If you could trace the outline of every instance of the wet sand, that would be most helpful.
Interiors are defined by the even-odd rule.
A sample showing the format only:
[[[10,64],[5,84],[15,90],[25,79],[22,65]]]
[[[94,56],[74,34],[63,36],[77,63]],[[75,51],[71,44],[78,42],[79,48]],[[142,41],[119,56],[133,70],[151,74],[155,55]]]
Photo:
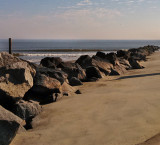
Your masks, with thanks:
[[[158,52],[149,57],[149,61],[142,63],[147,68],[140,70],[132,70],[128,72],[123,76],[113,77],[106,77],[97,82],[91,83],[85,83],[80,89],[83,94],[79,95],[75,95],[68,97],[67,96],[55,103],[43,106],[43,112],[35,118],[33,123],[34,129],[17,135],[11,145],[134,145],[142,143],[151,138],[152,143],[147,142],[140,145],[160,145],[160,135],[156,134],[160,133],[160,52]],[[154,139],[151,137],[158,135]]]

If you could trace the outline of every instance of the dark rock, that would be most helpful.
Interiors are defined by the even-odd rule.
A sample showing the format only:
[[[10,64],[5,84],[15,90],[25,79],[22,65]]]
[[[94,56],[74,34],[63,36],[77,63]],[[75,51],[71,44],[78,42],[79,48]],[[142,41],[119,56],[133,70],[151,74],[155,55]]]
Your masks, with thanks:
[[[60,64],[62,61],[63,60],[59,57],[45,57],[47,58],[43,58],[40,63],[42,66],[50,68],[56,68],[56,66]]]
[[[79,57],[76,62],[77,63],[84,69],[85,69],[90,66],[93,66],[92,62],[92,58],[88,55],[83,55]]]
[[[11,65],[7,65],[3,67],[0,68],[0,95],[1,93],[0,100],[0,104],[6,108],[10,109],[9,108],[10,105],[14,103],[21,99],[24,95],[33,85],[33,79],[30,68],[29,68],[27,63],[22,61],[20,62],[12,63]]]
[[[111,76],[120,75],[120,74],[117,70],[111,69],[110,77]]]
[[[113,68],[113,64],[111,64],[109,60],[100,58],[96,56],[93,56],[92,59],[92,66],[93,66],[97,67],[100,71],[106,75],[110,75],[109,74],[111,71],[112,66]]]
[[[26,67],[29,69],[32,75],[33,76],[34,76],[36,72],[35,69],[35,68],[32,64],[32,63],[27,62],[29,61],[23,60],[10,54],[6,52],[1,52],[0,55],[0,68],[3,67],[9,66],[7,67],[12,66],[13,66],[13,64],[21,62],[24,63],[22,62],[26,63],[25,66]],[[24,65],[19,64],[22,66]]]
[[[107,59],[114,65],[118,64],[118,61],[117,57],[115,53],[109,53],[107,54],[106,55],[106,59]]]
[[[131,53],[131,57],[136,60],[141,61],[146,61],[146,57],[151,54],[158,50],[160,48],[156,46],[152,46],[148,45],[149,46],[146,46],[138,48],[129,49],[128,51]]]
[[[27,101],[32,100],[40,102],[40,104],[46,104],[54,102],[53,94],[56,93],[61,93],[61,88],[62,90],[61,83],[57,80],[55,79],[50,77],[43,74],[37,73],[35,78],[34,79],[34,84],[32,88],[26,93],[23,99]]]
[[[78,94],[82,94],[80,90],[78,90],[74,93]]]
[[[97,57],[104,59],[106,58],[106,54],[100,51],[99,50],[96,54]]]
[[[25,125],[25,122],[17,116],[10,112],[6,110],[2,107],[0,105],[0,144],[3,145],[8,145],[10,144],[12,140],[15,136],[17,132],[20,128],[24,128],[21,126]]]
[[[91,67],[87,67],[86,70],[86,74],[87,78],[91,78],[94,77],[98,78],[102,78],[102,76],[99,69],[93,66],[89,66]]]
[[[118,58],[119,62],[120,65],[127,70],[131,69],[132,68],[128,60],[122,58]]]
[[[63,62],[62,63],[57,66],[57,67],[62,69],[62,71],[66,73],[68,75],[68,79],[72,79],[70,78],[75,77],[79,79],[80,80],[85,80],[86,76],[85,72],[78,63]]]
[[[130,57],[129,62],[132,67],[132,69],[142,69],[145,68],[141,65],[140,65],[138,61],[132,58],[131,59]]]
[[[127,60],[130,58],[130,52],[126,50],[118,50],[117,53],[117,57],[122,57]]]
[[[83,69],[87,69],[85,68],[92,66],[97,67],[100,71],[106,75],[109,75],[110,71],[110,69],[114,66],[108,61],[110,60],[99,58],[101,57],[94,56],[91,58],[90,56],[86,55],[82,56],[76,61]]]
[[[33,118],[39,114],[41,113],[42,109],[42,108],[39,104],[38,102],[32,101],[26,101],[22,100],[18,102],[14,105],[13,112],[13,113],[19,117],[24,120],[28,120]]]
[[[64,72],[60,70],[56,69],[52,69],[43,67],[39,67],[39,69],[38,67],[36,71],[37,71],[35,78],[33,79],[36,80],[36,77],[40,75],[41,74],[43,74],[49,77],[56,79],[62,84],[65,82],[68,82],[68,78],[67,80],[68,75]]]
[[[65,92],[64,91],[63,96],[69,96],[69,94]]]
[[[70,94],[74,92],[74,88],[73,87],[69,85],[65,82],[61,85],[59,81],[54,79],[55,80],[51,80],[54,78],[49,78],[50,80],[49,82],[48,80],[45,82],[49,83],[46,87],[45,89],[45,85],[44,83],[44,87],[41,88],[41,86],[37,86],[35,90],[34,85],[25,95],[23,99],[27,101],[32,100],[37,101],[42,105],[51,103],[55,102],[55,98],[56,98],[55,94],[59,95],[58,96],[57,98],[58,100],[61,99],[63,95],[60,95],[64,93],[64,92]],[[47,90],[47,88],[49,84],[51,85]],[[52,84],[53,82],[53,86]]]
[[[32,88],[31,88],[33,92],[37,92],[36,93],[45,95],[53,93],[57,90],[59,90],[60,93],[61,87],[61,83],[56,79],[50,77],[43,74],[39,74],[37,73],[35,78],[34,79],[34,84]]]
[[[72,86],[76,86],[83,85],[83,84],[78,78],[74,77],[73,77],[69,80],[69,84]]]

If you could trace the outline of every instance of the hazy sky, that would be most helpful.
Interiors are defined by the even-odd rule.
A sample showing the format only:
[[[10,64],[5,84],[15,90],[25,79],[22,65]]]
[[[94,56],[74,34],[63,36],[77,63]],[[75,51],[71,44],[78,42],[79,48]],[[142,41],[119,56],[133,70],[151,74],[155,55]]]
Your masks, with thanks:
[[[41,39],[160,39],[160,0],[0,0],[0,38],[6,38],[10,37],[14,38]]]

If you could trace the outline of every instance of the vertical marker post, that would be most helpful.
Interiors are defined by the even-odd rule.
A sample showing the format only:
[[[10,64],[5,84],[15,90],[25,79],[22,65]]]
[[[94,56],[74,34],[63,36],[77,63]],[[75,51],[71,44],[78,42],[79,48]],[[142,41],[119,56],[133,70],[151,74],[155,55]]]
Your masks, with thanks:
[[[9,38],[9,54],[12,54],[12,40],[13,39]]]

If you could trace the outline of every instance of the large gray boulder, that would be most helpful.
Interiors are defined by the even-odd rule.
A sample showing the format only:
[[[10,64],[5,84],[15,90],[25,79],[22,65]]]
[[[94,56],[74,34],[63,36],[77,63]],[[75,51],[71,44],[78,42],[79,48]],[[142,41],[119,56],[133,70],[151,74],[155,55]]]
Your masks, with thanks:
[[[143,69],[144,68],[138,61],[131,57],[130,59],[129,57],[129,62],[133,70],[134,69]]]
[[[33,85],[33,78],[35,71],[28,63],[17,58],[7,53],[0,53],[0,95],[0,105],[7,107],[21,99],[24,95]]]
[[[47,58],[43,58],[40,63],[42,66],[50,68],[56,68],[56,66],[60,64],[62,61],[63,60],[59,57],[45,57]]]
[[[119,62],[120,65],[127,70],[131,69],[132,68],[128,60],[121,57],[122,58],[118,58]]]
[[[27,69],[28,67],[31,73],[33,77],[34,76],[36,72],[35,69],[36,66],[33,64],[25,60],[23,60],[10,54],[6,52],[1,52],[0,55],[0,69],[2,67],[9,66],[15,63],[20,62],[26,62],[27,64],[26,63]]]
[[[35,81],[37,78],[36,79],[37,75],[42,74],[43,74],[49,77],[53,78],[57,80],[62,84],[65,82],[69,82],[68,81],[67,77],[68,79],[68,75],[64,72],[59,69],[54,69],[43,67],[38,67],[36,70],[36,75],[34,79]]]
[[[117,53],[117,57],[119,57],[123,58],[127,60],[130,58],[130,52],[127,50],[118,50]]]
[[[32,100],[40,102],[40,104],[46,104],[54,102],[54,100],[53,96],[56,92],[57,95],[57,93],[61,93],[62,91],[62,87],[61,82],[54,78],[52,78],[44,74],[37,73],[35,78],[34,79],[34,84],[32,88],[26,93],[23,99],[27,101]]]
[[[72,79],[70,78],[75,77],[79,79],[80,80],[85,80],[86,76],[85,72],[78,63],[67,62],[64,62],[60,63],[57,67],[61,68],[63,72],[64,72],[68,75],[68,79]]]
[[[31,89],[32,91],[38,94],[43,95],[47,95],[55,92],[55,90],[59,90],[59,93],[61,89],[61,85],[60,81],[57,80],[57,79],[49,77],[50,76],[47,76],[44,74],[37,73],[35,78],[34,79],[34,84],[32,88]]]
[[[17,132],[20,128],[24,128],[21,126],[25,125],[25,122],[17,116],[3,108],[4,107],[0,106],[0,145],[8,145],[10,144],[12,140],[15,136]]]
[[[76,63],[78,63],[83,69],[87,69],[86,68],[91,66],[96,67],[104,74],[107,75],[109,75],[110,71],[111,73],[111,68],[113,68],[113,64],[110,63],[109,60],[101,58],[101,57],[98,56],[100,55],[91,57],[87,55],[82,55],[84,56],[80,56],[77,60]]]
[[[37,115],[41,113],[42,109],[41,105],[38,104],[40,103],[33,101],[26,101],[22,100],[18,102],[17,102],[12,109],[12,112],[16,115],[22,119],[26,121],[26,125],[24,126],[26,129],[30,129],[34,128],[32,126],[32,119],[37,116]]]
[[[38,102],[32,101],[26,101],[22,100],[18,102],[14,105],[13,112],[13,113],[19,117],[24,120],[27,120],[31,118],[31,119],[35,117],[36,116],[41,113],[42,109],[42,108],[39,104]]]

